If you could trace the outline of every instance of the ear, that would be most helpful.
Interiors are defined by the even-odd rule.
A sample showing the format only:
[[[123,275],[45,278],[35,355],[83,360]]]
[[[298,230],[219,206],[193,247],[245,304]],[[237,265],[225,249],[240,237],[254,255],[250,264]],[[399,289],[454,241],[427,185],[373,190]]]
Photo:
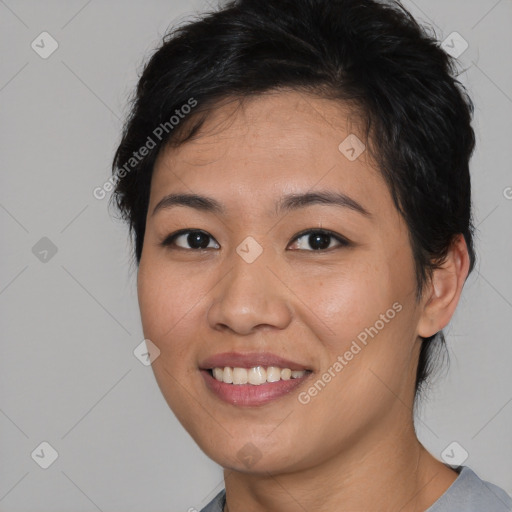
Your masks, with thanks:
[[[459,234],[453,240],[444,262],[440,268],[434,270],[432,277],[422,297],[422,312],[418,324],[418,335],[422,337],[429,337],[435,334],[446,326],[452,317],[459,301],[463,286],[469,272],[469,256],[466,243],[463,235]]]

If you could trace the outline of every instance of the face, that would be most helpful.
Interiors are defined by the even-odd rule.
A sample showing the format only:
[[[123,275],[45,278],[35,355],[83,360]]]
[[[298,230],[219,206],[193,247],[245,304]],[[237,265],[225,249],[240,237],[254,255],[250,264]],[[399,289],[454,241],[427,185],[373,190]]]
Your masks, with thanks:
[[[177,148],[168,148],[159,155],[154,169],[143,249],[138,274],[138,295],[144,334],[161,352],[152,365],[159,387],[175,415],[205,453],[224,467],[247,472],[283,472],[312,467],[336,454],[349,453],[372,437],[376,438],[411,421],[411,412],[403,403],[412,403],[418,344],[419,306],[415,299],[414,263],[406,225],[395,208],[386,184],[367,154],[354,137],[364,140],[350,111],[339,103],[293,92],[281,92],[253,97],[242,104],[229,103],[214,110],[196,138]]]

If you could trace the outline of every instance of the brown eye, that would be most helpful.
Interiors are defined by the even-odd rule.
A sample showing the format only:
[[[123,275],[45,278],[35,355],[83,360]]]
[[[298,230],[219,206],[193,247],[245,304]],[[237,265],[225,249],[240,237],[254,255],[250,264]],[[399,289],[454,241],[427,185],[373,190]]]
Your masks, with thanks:
[[[298,241],[296,249],[314,251],[323,251],[337,247],[349,246],[349,242],[341,236],[329,231],[316,229],[318,230],[309,230],[298,235],[294,240]]]
[[[205,232],[200,230],[182,230],[171,235],[162,242],[162,246],[169,247],[175,246],[181,249],[198,250],[203,250],[209,248],[217,248],[221,247],[215,242],[212,236]],[[210,247],[211,242],[214,242],[214,246]]]

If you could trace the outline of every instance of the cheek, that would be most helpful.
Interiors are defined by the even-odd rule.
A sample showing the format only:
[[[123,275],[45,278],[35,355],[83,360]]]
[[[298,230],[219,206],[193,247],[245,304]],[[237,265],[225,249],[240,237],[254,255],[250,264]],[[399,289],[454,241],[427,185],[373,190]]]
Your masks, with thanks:
[[[141,259],[138,275],[137,284],[138,297],[144,336],[152,341],[160,349],[162,359],[171,363],[179,360],[184,361],[183,356],[187,349],[192,344],[186,342],[187,337],[182,334],[189,331],[192,325],[197,326],[199,321],[196,317],[200,311],[201,299],[208,293],[208,286],[203,279],[194,279],[195,272],[188,272],[183,268],[173,268],[169,265],[159,263],[154,261],[149,265],[146,260]]]
[[[410,307],[410,281],[414,279],[412,268],[406,260],[398,264],[384,259],[370,261],[361,259],[348,265],[331,277],[317,280],[315,285],[310,287],[307,303],[313,305],[311,313],[304,308],[304,315],[309,314],[309,325],[315,329],[314,336],[321,341],[323,357],[321,361],[322,371],[337,374],[333,385],[329,385],[332,391],[337,388],[343,391],[345,405],[376,396],[383,387],[376,375],[383,377],[392,388],[398,386],[409,365],[414,335],[414,308]]]
[[[361,260],[352,262],[336,272],[332,272],[329,276],[318,280],[308,290],[304,288],[301,292],[311,306],[312,311],[322,322],[316,322],[319,326],[318,338],[323,340],[330,352],[342,350],[366,328],[371,326],[379,319],[379,315],[390,308],[401,292],[394,286],[387,265],[382,262],[366,262]]]
[[[195,355],[196,346],[191,340],[201,321],[201,300],[207,294],[208,288],[197,276],[197,272],[189,272],[173,267],[167,262],[159,262],[157,258],[152,259],[143,257],[140,262],[137,283],[138,298],[144,337],[151,340],[160,350],[160,355],[152,362],[152,368],[157,384],[169,406],[186,430],[192,433],[196,432],[197,425],[206,422],[202,407],[198,407],[198,401],[196,397],[200,396],[197,380],[197,371]],[[217,432],[219,436],[223,433]]]

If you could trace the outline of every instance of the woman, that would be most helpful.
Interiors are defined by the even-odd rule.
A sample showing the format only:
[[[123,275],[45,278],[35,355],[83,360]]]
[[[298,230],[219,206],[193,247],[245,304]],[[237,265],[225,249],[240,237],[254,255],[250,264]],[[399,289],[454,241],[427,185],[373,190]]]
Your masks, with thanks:
[[[157,382],[172,411],[204,452],[224,468],[225,489],[202,511],[426,511],[512,511],[511,499],[502,489],[483,481],[467,466],[452,466],[431,455],[416,438],[413,420],[413,404],[428,376],[433,352],[456,308],[465,281],[475,262],[472,233],[469,161],[476,141],[471,125],[473,104],[455,77],[453,61],[399,4],[362,0],[240,0],[170,33],[145,67],[113,166],[116,203],[134,234],[141,319]]]

